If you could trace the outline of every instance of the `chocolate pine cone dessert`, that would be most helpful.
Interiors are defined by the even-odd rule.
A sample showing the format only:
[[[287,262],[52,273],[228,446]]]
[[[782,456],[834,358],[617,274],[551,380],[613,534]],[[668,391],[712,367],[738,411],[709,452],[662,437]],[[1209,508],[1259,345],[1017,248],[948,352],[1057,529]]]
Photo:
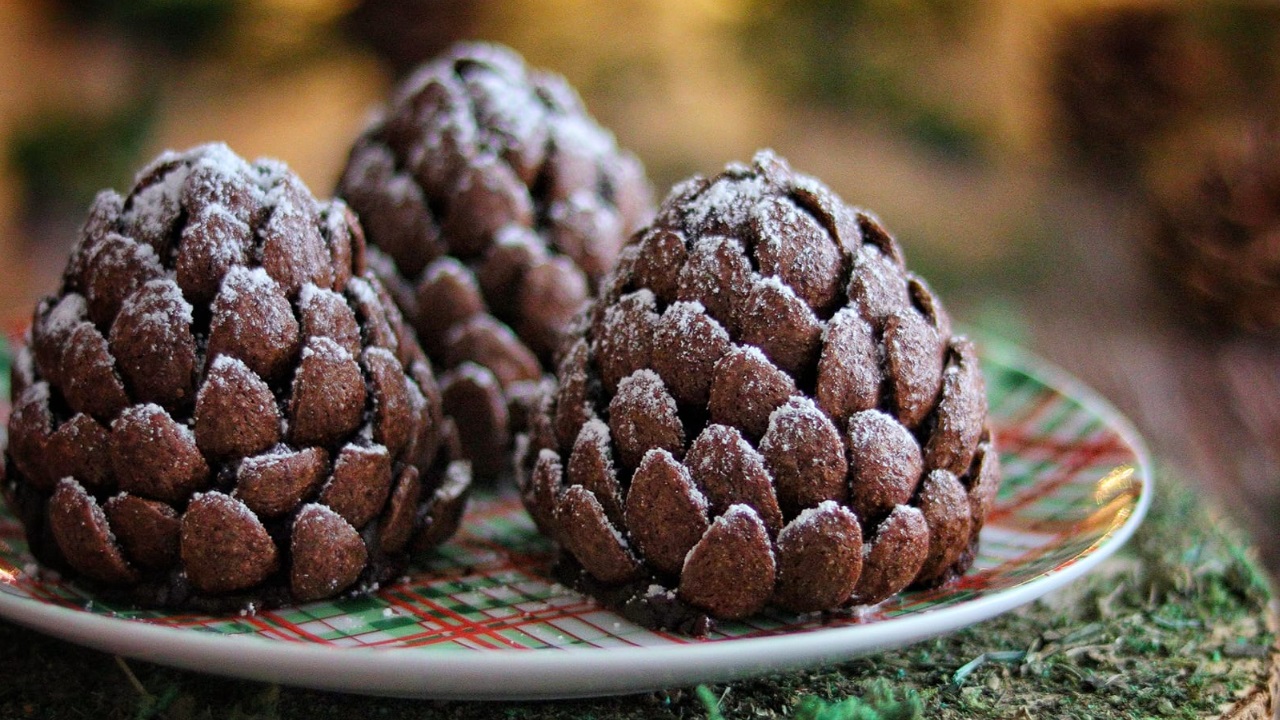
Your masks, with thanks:
[[[590,117],[564,78],[531,69],[510,49],[486,44],[460,44],[438,59],[421,67],[399,87],[385,112],[356,141],[336,192],[360,215],[374,253],[371,262],[414,327],[424,349],[443,371],[441,382],[445,408],[459,423],[464,450],[480,476],[491,476],[508,468],[512,433],[521,429],[537,384],[553,366],[553,356],[565,327],[611,268],[626,238],[651,216],[652,197],[641,164]]]
[[[46,565],[68,573],[105,594],[145,605],[222,609],[279,605],[369,591],[404,570],[410,550],[430,548],[454,533],[471,479],[451,421],[444,417],[434,372],[382,285],[367,269],[361,226],[342,201],[319,202],[285,165],[268,159],[248,164],[223,145],[206,145],[181,153],[165,153],[141,172],[127,197],[108,190],[98,194],[56,293],[36,306],[28,342],[16,358],[6,463],[8,500],[24,523],[32,552]]]
[[[713,179],[696,177],[677,186],[660,207],[654,222],[635,236],[558,368],[558,388],[534,416],[519,467],[522,498],[539,529],[559,543],[570,580],[644,623],[701,633],[712,619],[742,619],[772,604],[797,613],[879,603],[910,586],[936,586],[966,571],[975,556],[980,532],[1001,476],[989,428],[984,382],[973,343],[953,334],[948,315],[924,282],[904,267],[901,248],[871,215],[847,206],[819,181],[793,171],[772,152],[762,151],[750,166],[735,164]]]

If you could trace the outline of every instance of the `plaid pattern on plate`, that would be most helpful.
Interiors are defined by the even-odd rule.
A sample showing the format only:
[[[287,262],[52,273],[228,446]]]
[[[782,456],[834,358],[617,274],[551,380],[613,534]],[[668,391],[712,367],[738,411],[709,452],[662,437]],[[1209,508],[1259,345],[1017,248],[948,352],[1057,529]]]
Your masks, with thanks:
[[[256,636],[273,641],[348,647],[410,647],[437,653],[516,649],[635,647],[710,642],[811,631],[901,617],[978,600],[1052,574],[1094,553],[1137,509],[1142,488],[1143,450],[1122,419],[1084,388],[1013,349],[997,347],[983,359],[994,425],[1005,474],[997,504],[982,533],[980,555],[971,571],[957,582],[931,591],[905,593],[860,616],[828,618],[769,612],[745,622],[721,623],[708,639],[696,639],[642,628],[551,580],[552,546],[537,534],[514,494],[475,498],[462,530],[454,540],[423,560],[410,575],[366,598],[318,602],[277,610],[217,615],[133,609],[102,602],[69,583],[39,573],[27,552],[22,530],[7,508],[0,507],[0,592],[105,616],[207,633]]]

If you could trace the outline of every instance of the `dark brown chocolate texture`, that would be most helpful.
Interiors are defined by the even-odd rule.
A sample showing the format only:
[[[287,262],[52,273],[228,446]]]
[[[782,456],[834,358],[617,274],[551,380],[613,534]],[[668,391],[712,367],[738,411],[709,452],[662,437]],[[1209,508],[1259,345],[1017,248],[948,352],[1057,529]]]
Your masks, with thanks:
[[[523,500],[541,530],[560,543],[572,560],[562,563],[584,588],[616,600],[650,622],[706,628],[689,617],[742,618],[770,604],[795,612],[829,611],[884,601],[912,585],[931,587],[964,573],[999,485],[1000,467],[987,422],[986,394],[975,346],[954,332],[939,298],[904,265],[902,249],[873,216],[845,204],[830,190],[765,150],[749,165],[732,165],[715,178],[696,177],[678,185],[626,247],[594,306],[576,323],[558,369],[558,388],[546,396],[531,419],[526,453],[518,463]]]
[[[555,369],[556,352],[572,320],[615,263],[625,241],[651,214],[652,196],[640,162],[588,115],[579,98],[561,77],[529,68],[515,52],[493,44],[462,43],[413,72],[395,91],[383,113],[355,142],[336,192],[360,215],[369,243],[378,249],[372,265],[391,289],[430,358],[443,373],[465,364],[487,369],[496,383],[481,380],[477,372],[451,376],[465,386],[445,389],[446,401],[455,408],[473,404],[479,410],[455,414],[466,455],[474,461],[477,477],[492,477],[510,469],[510,443],[528,415],[512,405],[520,401],[511,383],[536,378]],[[633,354],[617,359],[612,380],[615,385],[637,361]]]
[[[28,345],[19,351],[6,457],[10,480],[31,497],[29,540],[37,559],[70,571],[106,594],[138,603],[237,608],[363,592],[403,571],[410,547],[421,550],[446,539],[456,527],[469,486],[469,466],[455,455],[436,377],[387,292],[366,268],[363,230],[342,201],[319,202],[285,166],[271,159],[247,163],[221,144],[164,154],[144,170],[126,196],[107,191],[96,199],[56,294],[37,305]]]

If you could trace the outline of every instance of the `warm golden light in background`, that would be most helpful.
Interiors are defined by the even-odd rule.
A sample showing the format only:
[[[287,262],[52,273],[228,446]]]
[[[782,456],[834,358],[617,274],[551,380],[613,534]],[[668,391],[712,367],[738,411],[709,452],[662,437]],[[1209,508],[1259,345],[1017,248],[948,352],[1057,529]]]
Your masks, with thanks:
[[[1195,10],[1162,0],[996,0],[858,0],[851,2],[759,0],[633,0],[616,4],[579,0],[248,0],[191,0],[185,24],[156,0],[21,0],[0,7],[0,43],[10,52],[0,68],[0,127],[7,159],[0,177],[0,298],[9,326],[21,322],[32,300],[50,286],[95,187],[124,188],[133,169],[162,149],[222,139],[244,156],[270,155],[286,160],[320,195],[330,191],[349,144],[396,75],[458,37],[507,42],[536,65],[567,75],[594,114],[645,162],[661,196],[674,181],[772,146],[801,169],[823,178],[849,201],[873,209],[902,239],[915,263],[941,286],[975,287],[1023,282],[1036,273],[1035,248],[1049,242],[1041,217],[1048,173],[1062,164],[1064,142],[1055,122],[1052,78],[1065,29],[1121,9],[1166,13],[1212,50],[1236,40],[1211,11],[1223,7],[1243,16],[1265,15],[1266,3],[1216,2]],[[86,146],[58,154],[64,137]]]
[[[605,4],[574,0],[526,2],[452,2],[454,16],[469,12],[474,37],[510,43],[534,64],[565,74],[584,95],[590,109],[648,164],[660,192],[690,171],[709,171],[767,145],[793,157],[797,166],[827,178],[852,201],[874,207],[901,231],[954,238],[982,256],[1000,252],[991,227],[1013,231],[1026,209],[1008,181],[986,170],[961,182],[929,166],[931,161],[876,130],[842,117],[838,108],[813,109],[782,92],[744,33],[755,23],[780,13],[777,3],[649,0]],[[93,2],[9,2],[0,13],[4,45],[13,52],[0,72],[0,136],[37,126],[48,109],[71,109],[71,116],[105,117],[150,93],[146,134],[123,167],[135,167],[161,149],[223,139],[244,156],[272,155],[284,160],[321,193],[330,188],[349,142],[393,79],[379,66],[376,55],[343,35],[343,19],[368,3],[326,0],[261,0],[230,4],[225,28],[190,55],[161,52],[112,26],[68,21],[66,8],[93,7]],[[26,286],[12,267],[0,298],[12,325],[51,281],[87,201],[57,208],[56,217],[28,217],[18,175],[12,167],[0,176],[0,226],[5,260],[40,269]],[[975,88],[1007,88],[966,60],[991,56],[982,46],[1004,35],[1013,3],[1001,3],[956,52],[919,63],[924,70],[956,69],[926,82],[943,87],[964,79],[973,108],[1010,112]],[[929,197],[982,214],[981,221],[950,222],[913,210]],[[129,178],[119,169],[110,180],[119,189]],[[962,229],[977,225],[986,230],[966,237]]]

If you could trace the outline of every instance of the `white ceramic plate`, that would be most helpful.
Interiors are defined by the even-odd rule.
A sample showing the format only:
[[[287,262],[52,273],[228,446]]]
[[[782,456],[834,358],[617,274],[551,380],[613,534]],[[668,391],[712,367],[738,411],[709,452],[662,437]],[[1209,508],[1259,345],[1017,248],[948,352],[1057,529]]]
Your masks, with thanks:
[[[370,598],[317,603],[276,611],[224,616],[136,610],[108,605],[70,584],[36,572],[15,519],[0,511],[0,616],[73,642],[123,656],[228,676],[366,694],[457,699],[534,699],[616,694],[734,679],[833,662],[935,636],[994,616],[1041,596],[1083,575],[1122,545],[1143,518],[1152,496],[1149,462],[1140,438],[1113,408],[1075,380],[1016,349],[996,347],[983,361],[1005,475],[997,505],[983,530],[981,553],[972,570],[957,583],[935,590],[905,594],[858,618],[829,619],[773,613],[742,623],[725,623],[704,640],[645,630],[550,580],[551,547],[534,532],[514,497],[485,498],[473,504],[464,533],[411,575]]]

